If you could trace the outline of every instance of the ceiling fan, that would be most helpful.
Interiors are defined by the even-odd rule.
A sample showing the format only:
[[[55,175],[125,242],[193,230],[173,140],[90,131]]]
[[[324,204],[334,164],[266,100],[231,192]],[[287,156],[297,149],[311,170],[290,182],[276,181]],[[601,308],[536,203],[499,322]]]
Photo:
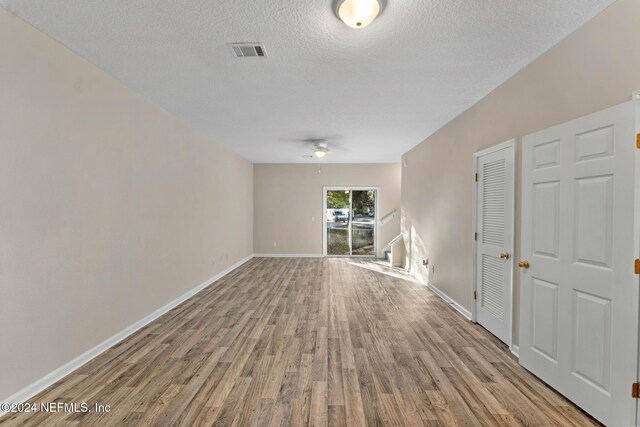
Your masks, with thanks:
[[[331,151],[329,148],[329,140],[338,139],[327,137],[323,138],[313,137],[306,137],[308,138],[294,139],[285,139],[282,141],[301,143],[308,147],[310,147],[312,151],[312,155],[304,155],[301,157],[308,158],[313,158],[315,157],[319,159],[323,158],[326,154],[335,149],[339,149],[339,144],[333,141],[331,143]]]
[[[322,158],[329,152],[327,140],[320,138],[307,138],[305,142],[309,142],[309,143],[313,144],[313,155],[318,158]]]

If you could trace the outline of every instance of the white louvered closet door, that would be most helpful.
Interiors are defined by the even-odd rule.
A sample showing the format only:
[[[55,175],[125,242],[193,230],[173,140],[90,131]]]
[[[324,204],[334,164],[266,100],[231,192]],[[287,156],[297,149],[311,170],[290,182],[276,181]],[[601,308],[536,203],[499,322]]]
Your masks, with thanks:
[[[499,149],[490,149],[478,154],[477,159],[478,186],[477,191],[476,224],[477,237],[476,246],[476,294],[476,321],[505,343],[510,345],[511,337],[511,311],[513,260],[512,256],[513,240],[514,194],[514,143],[500,144]]]

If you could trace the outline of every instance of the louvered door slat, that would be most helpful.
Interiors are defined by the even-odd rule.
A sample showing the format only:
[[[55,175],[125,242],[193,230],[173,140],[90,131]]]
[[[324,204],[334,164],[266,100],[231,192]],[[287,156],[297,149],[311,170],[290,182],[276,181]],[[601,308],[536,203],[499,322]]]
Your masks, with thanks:
[[[483,203],[482,210],[483,214],[482,223],[483,226],[481,235],[484,244],[504,245],[505,211],[505,158],[483,164],[483,178],[482,197]]]

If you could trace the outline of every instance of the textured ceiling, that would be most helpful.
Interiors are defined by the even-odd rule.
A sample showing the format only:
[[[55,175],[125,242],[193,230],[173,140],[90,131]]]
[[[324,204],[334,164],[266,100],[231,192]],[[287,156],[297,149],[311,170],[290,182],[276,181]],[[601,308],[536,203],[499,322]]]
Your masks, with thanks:
[[[367,28],[353,31],[334,17],[330,0],[0,0],[1,5],[72,49],[139,92],[253,162],[314,162],[301,156],[311,154],[311,147],[292,140],[329,137],[330,152],[324,162],[399,162],[400,155],[427,137],[607,6],[613,0],[389,0],[385,11]],[[268,58],[234,58],[226,42],[262,41]]]

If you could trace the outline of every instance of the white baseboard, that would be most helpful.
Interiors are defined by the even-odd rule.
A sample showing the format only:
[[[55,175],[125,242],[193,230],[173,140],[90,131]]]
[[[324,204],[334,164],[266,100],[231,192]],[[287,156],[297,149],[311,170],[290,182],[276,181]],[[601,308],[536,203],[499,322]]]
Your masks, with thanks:
[[[257,257],[267,257],[290,258],[311,258],[324,257],[324,255],[322,254],[281,254],[267,253],[263,253],[259,254],[257,253],[252,256]]]
[[[209,286],[254,257],[253,255],[249,255],[216,275],[208,279],[203,283],[156,310],[137,322],[133,324],[104,341],[60,367],[32,383],[21,390],[5,399],[0,401],[4,403],[22,403],[34,396],[53,384],[79,368],[94,358],[154,320]],[[0,411],[0,417],[4,415],[6,411]]]
[[[519,358],[519,346],[513,343],[510,349],[510,350],[515,356]]]
[[[427,286],[429,289],[449,304],[456,310],[466,318],[470,321],[472,318],[472,313],[466,309],[454,300],[441,290],[434,285],[428,282]]]

